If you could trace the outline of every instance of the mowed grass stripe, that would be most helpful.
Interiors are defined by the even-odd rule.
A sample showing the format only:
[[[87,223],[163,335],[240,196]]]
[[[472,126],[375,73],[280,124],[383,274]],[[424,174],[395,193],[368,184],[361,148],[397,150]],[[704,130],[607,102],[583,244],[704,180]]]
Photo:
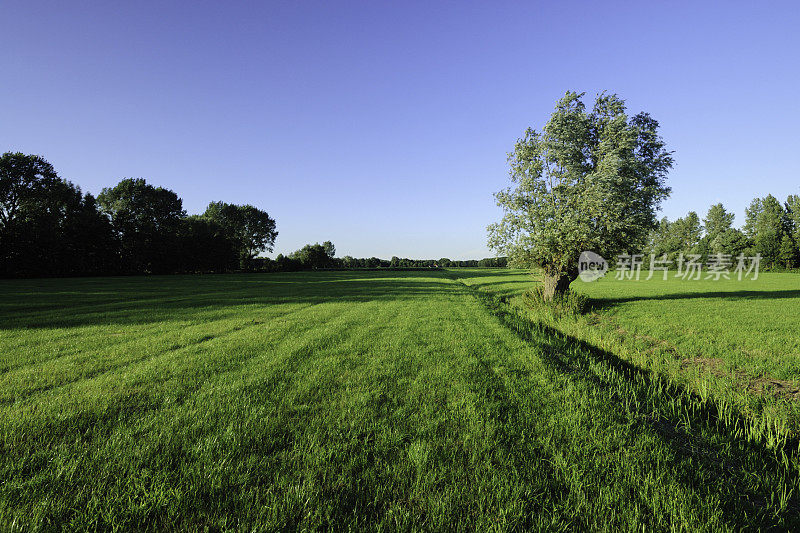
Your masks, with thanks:
[[[0,350],[10,355],[0,362],[0,372],[44,360],[85,351],[85,341],[88,337],[97,347],[108,348],[132,338],[137,339],[161,334],[174,335],[177,327],[184,327],[240,317],[242,306],[257,306],[264,314],[265,320],[277,315],[294,311],[320,302],[274,305],[274,298],[249,296],[255,303],[245,303],[244,295],[221,290],[196,295],[190,305],[191,296],[182,297],[178,300],[133,298],[102,304],[109,306],[109,311],[100,313],[89,305],[83,312],[79,308],[40,315],[24,316],[13,315],[13,319],[2,321],[4,328],[0,329]],[[172,286],[163,287],[164,292],[178,292],[190,290],[192,283],[190,278],[178,277]],[[261,292],[268,294],[273,282],[261,283]],[[13,299],[25,291],[17,291],[8,293],[9,299]],[[156,284],[170,278],[151,278],[149,283]],[[200,285],[203,289],[214,280],[201,279]],[[183,307],[175,308],[175,302],[184,302]],[[64,326],[65,321],[73,324]],[[121,278],[126,281],[132,278]],[[51,297],[57,297],[57,292]]]
[[[51,349],[63,341],[57,336],[48,339],[46,345],[32,346],[0,375],[0,402],[9,401],[52,388],[135,364],[167,351],[172,351],[226,336],[250,327],[268,327],[279,320],[317,304],[303,304],[294,306],[257,306],[248,313],[260,317],[244,320],[238,316],[227,320],[199,319],[190,323],[157,323],[151,327],[110,335],[105,331],[87,327],[75,342],[70,342],[68,350]],[[92,336],[90,343],[79,341],[87,336]],[[14,348],[5,346],[9,353],[14,353]]]
[[[86,409],[93,412],[114,411],[117,404],[130,410],[137,405],[158,405],[162,392],[176,397],[185,397],[190,391],[206,381],[238,367],[251,357],[262,357],[267,359],[274,354],[291,353],[295,350],[304,349],[322,335],[317,321],[335,323],[347,320],[347,313],[330,306],[326,311],[313,313],[309,321],[274,321],[271,327],[251,323],[246,327],[235,328],[227,333],[241,333],[233,336],[215,336],[202,343],[193,343],[178,347],[174,344],[157,339],[155,344],[133,347],[137,349],[149,348],[153,350],[146,359],[133,362],[125,367],[85,379],[68,383],[57,389],[44,391],[27,398],[22,403],[6,408],[17,413],[26,413],[28,408],[34,409],[36,418],[48,417],[47,406],[51,406],[56,413],[63,413],[65,405],[79,410]]]
[[[529,528],[662,529],[722,530],[751,525],[791,525],[788,507],[769,501],[770,486],[745,480],[752,468],[772,468],[776,465],[707,431],[690,435],[686,445],[644,418],[645,409],[681,415],[681,406],[641,390],[641,384],[627,385],[625,374],[596,360],[583,346],[558,339],[541,329],[516,330],[506,316],[439,272],[329,273],[297,274],[282,279],[293,283],[258,285],[272,276],[247,277],[248,284],[287,305],[319,301],[315,306],[182,348],[57,389],[29,395],[20,409],[0,409],[0,479],[0,524],[67,525],[73,528],[244,529],[328,528],[381,529],[435,528],[497,530]],[[218,327],[257,321],[263,309],[250,305],[239,308],[240,317]],[[714,459],[723,462],[732,484],[708,464]]]

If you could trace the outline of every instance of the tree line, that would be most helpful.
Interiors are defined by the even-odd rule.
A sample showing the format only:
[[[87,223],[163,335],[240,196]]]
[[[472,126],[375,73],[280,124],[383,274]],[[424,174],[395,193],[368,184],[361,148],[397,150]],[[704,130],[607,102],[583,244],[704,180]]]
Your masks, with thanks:
[[[262,271],[294,271],[312,269],[359,269],[392,268],[396,269],[421,268],[485,267],[505,268],[508,262],[506,257],[485,258],[478,260],[452,260],[448,258],[432,259],[411,259],[394,256],[389,260],[376,257],[364,258],[355,258],[349,255],[339,258],[335,257],[335,246],[329,240],[323,243],[308,244],[299,250],[287,255],[279,254],[274,260],[267,258],[258,258],[256,269]]]
[[[178,195],[171,190],[151,185],[143,179],[123,179],[115,187],[104,188],[96,198],[58,175],[51,164],[40,156],[7,152],[0,157],[0,275],[7,277],[30,276],[69,276],[111,274],[157,274],[195,272],[217,272],[248,268],[259,253],[272,250],[277,233],[275,221],[264,211],[250,205],[238,205],[212,201],[203,214],[188,216]]]
[[[78,276],[128,274],[156,274],[241,271],[266,272],[329,268],[422,268],[460,266],[506,266],[505,258],[462,261],[430,260],[335,257],[335,247],[330,241],[307,245],[291,254],[271,259],[258,255],[272,251],[277,236],[276,223],[266,212],[251,205],[237,205],[219,201],[210,202],[202,215],[187,215],[181,198],[171,190],[149,184],[145,179],[124,179],[113,187],[104,188],[97,198],[59,176],[51,164],[40,156],[8,152],[0,156],[0,277]]]
[[[665,254],[669,260],[674,260],[681,254],[687,255],[692,254],[700,256],[702,261],[707,261],[709,256],[719,254],[728,255],[734,258],[741,254],[750,257],[761,255],[761,266],[768,268],[792,268],[800,266],[800,196],[791,194],[783,204],[771,194],[761,198],[755,198],[746,210],[744,224],[741,229],[733,227],[735,216],[720,203],[711,206],[702,221],[696,212],[690,212],[685,216],[672,221],[662,218],[655,229],[651,232],[644,253],[661,257]]]

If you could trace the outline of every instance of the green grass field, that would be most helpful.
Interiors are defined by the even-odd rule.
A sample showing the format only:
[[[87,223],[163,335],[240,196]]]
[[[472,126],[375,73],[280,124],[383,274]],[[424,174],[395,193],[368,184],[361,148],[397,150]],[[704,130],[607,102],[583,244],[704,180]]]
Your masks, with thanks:
[[[544,317],[518,306],[518,296],[534,284],[531,277],[515,270],[464,270],[449,271],[317,272],[276,274],[0,281],[0,529],[392,529],[623,529],[730,530],[748,527],[795,529],[800,525],[798,446],[789,426],[755,429],[757,423],[790,424],[791,398],[744,384],[744,373],[797,383],[798,278],[766,275],[752,286],[599,283],[575,286],[598,300],[596,310],[582,317]]]
[[[527,312],[529,317],[610,352],[640,367],[658,373],[704,397],[713,397],[722,409],[730,408],[748,415],[749,423],[745,429],[749,438],[763,438],[768,443],[800,437],[800,322],[800,275],[793,273],[761,273],[757,280],[709,280],[687,281],[670,277],[664,281],[659,274],[651,280],[616,280],[612,274],[592,283],[574,282],[571,288],[592,298],[590,312],[580,317],[561,317],[535,310]],[[477,289],[500,296],[521,305],[519,296],[536,283],[526,271],[465,271],[463,281]]]

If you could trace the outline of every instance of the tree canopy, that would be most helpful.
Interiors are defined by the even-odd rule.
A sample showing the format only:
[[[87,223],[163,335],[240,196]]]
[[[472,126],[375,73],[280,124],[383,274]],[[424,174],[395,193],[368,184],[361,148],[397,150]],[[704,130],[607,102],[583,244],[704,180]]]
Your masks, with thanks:
[[[0,275],[12,276],[53,275],[80,275],[114,269],[116,265],[116,245],[110,224],[97,210],[95,200],[90,194],[85,195],[73,184],[60,178],[50,164],[40,156],[9,152],[0,156]]]
[[[246,268],[247,263],[259,254],[265,251],[272,251],[277,234],[276,223],[266,212],[251,205],[236,205],[223,202],[210,202],[203,216],[217,223],[225,234],[236,243],[239,250],[241,265]]]
[[[177,238],[181,221],[186,215],[182,205],[182,201],[175,192],[165,188],[152,186],[143,179],[123,179],[115,187],[103,189],[97,199],[102,212],[108,215],[115,230],[122,243],[122,261],[126,269],[133,272],[164,273],[174,271],[177,267],[178,256],[175,252],[179,246]]]

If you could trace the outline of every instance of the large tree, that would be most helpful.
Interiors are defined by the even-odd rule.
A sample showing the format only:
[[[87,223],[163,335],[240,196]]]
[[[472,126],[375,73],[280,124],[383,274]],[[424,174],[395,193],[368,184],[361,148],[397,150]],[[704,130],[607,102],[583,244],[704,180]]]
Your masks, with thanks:
[[[671,191],[664,183],[673,160],[658,132],[658,123],[647,112],[628,117],[623,100],[615,95],[599,94],[591,110],[587,110],[582,100],[583,94],[567,92],[542,130],[527,129],[508,156],[512,186],[495,194],[498,205],[505,211],[502,221],[489,227],[489,246],[509,257],[511,265],[528,268],[537,267],[543,271],[544,295],[549,300],[558,292],[564,292],[578,275],[578,255],[584,250],[592,250],[609,258],[619,253],[640,249],[645,243],[649,231],[656,226],[656,210]]]
[[[217,223],[223,230],[237,245],[240,255],[241,266],[246,268],[250,260],[265,251],[272,251],[277,234],[276,223],[266,212],[251,205],[236,205],[223,202],[212,202],[208,206],[203,216]]]
[[[96,200],[103,212],[108,215],[121,243],[123,267],[130,272],[153,273],[169,273],[180,269],[181,260],[180,249],[180,225],[186,214],[182,206],[182,200],[171,190],[150,185],[143,179],[124,179],[112,188],[104,188]]]
[[[79,275],[105,273],[114,270],[117,248],[109,223],[97,210],[92,195],[83,195],[75,185],[58,177],[52,166],[40,156],[17,153],[5,153],[0,158],[0,274],[18,276],[57,275]]]
[[[23,244],[18,241],[26,235],[30,236],[32,232],[23,230],[23,226],[38,218],[46,210],[43,206],[47,197],[47,191],[59,183],[59,177],[51,164],[39,156],[8,152],[0,156],[0,269],[9,274],[14,272],[19,261]]]

